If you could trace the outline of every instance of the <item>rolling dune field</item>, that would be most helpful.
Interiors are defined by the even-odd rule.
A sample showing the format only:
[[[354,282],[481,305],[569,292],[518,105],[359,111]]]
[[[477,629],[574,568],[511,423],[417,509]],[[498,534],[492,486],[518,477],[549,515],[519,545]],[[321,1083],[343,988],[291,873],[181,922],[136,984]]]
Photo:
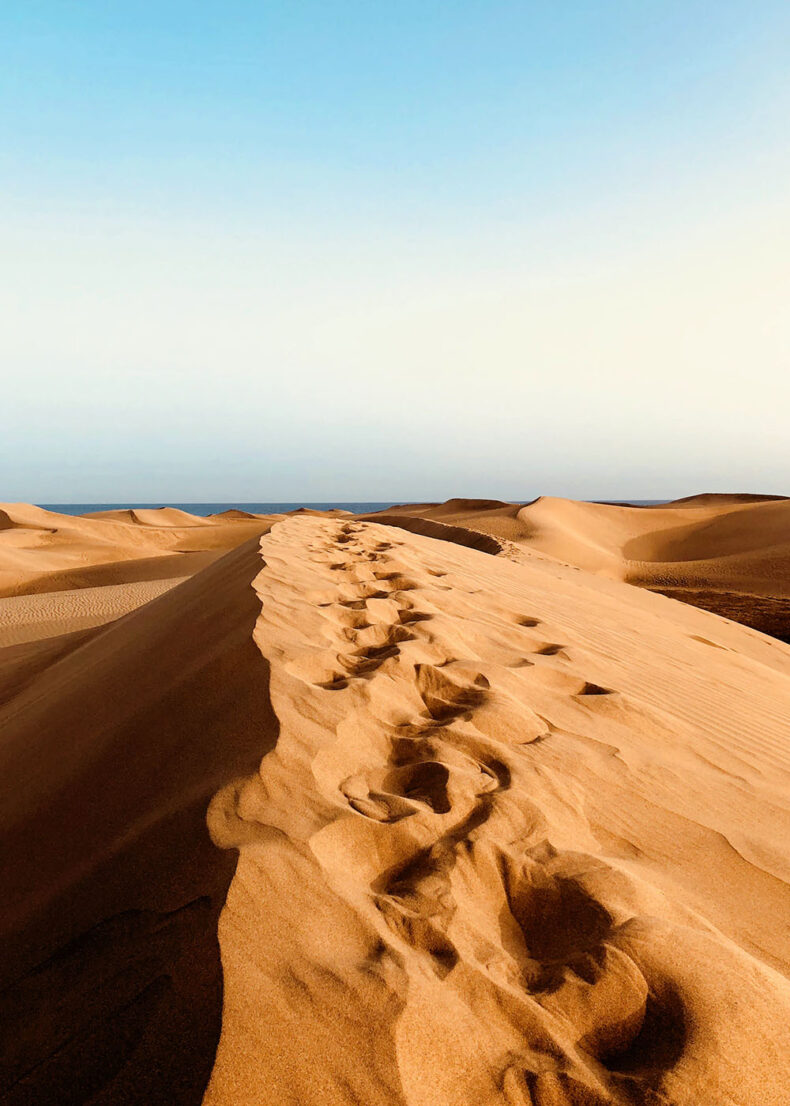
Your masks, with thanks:
[[[209,1106],[495,1106],[787,1106],[790,1094],[790,647],[773,637],[655,591],[704,587],[772,597],[786,595],[787,501],[732,499],[642,509],[541,499],[526,507],[474,500],[400,508],[366,518],[308,512],[285,516],[187,518],[173,510],[74,518],[6,505],[1,535],[0,760],[6,788],[0,816],[2,883],[0,1103],[205,1103]]]

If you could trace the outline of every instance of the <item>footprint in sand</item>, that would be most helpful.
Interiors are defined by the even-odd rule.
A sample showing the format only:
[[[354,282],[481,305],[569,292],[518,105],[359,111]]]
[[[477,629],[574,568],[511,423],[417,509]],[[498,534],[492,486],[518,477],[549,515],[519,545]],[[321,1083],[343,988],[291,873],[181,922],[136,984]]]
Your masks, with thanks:
[[[566,655],[562,652],[566,648],[564,645],[556,643],[546,643],[536,648],[533,652],[535,655],[546,656],[555,656],[561,654]]]
[[[483,702],[490,687],[489,680],[481,673],[477,673],[471,678],[461,678],[457,682],[443,669],[427,664],[420,664],[415,667],[417,689],[428,713],[433,720],[440,722],[447,722],[473,710]]]
[[[416,589],[420,586],[415,580],[400,571],[378,571],[374,570],[374,578],[381,583],[389,585],[390,592],[402,592]]]
[[[402,624],[406,625],[418,622],[431,620],[434,616],[427,612],[422,612],[418,610],[401,610],[398,615],[399,620]]]
[[[348,678],[340,674],[338,674],[326,681],[316,682],[315,686],[324,690],[333,691],[343,690],[348,687],[349,683]]]
[[[520,963],[523,988],[550,1013],[575,1029],[575,1046],[599,1065],[597,1072],[610,1071],[617,1089],[640,1094],[633,1102],[663,1102],[656,1093],[665,1072],[678,1061],[686,1040],[685,1019],[681,1003],[669,980],[649,986],[642,970],[629,953],[625,936],[638,920],[618,924],[608,909],[585,885],[585,860],[581,854],[561,854],[545,843],[526,856],[521,868],[505,868],[505,890],[511,921],[503,920],[502,943]],[[596,1098],[587,1082],[565,1084],[556,1072],[541,1083],[533,1072],[523,1071],[524,1083],[536,1102],[544,1101],[536,1091],[560,1095],[545,1102],[574,1103],[621,1101],[619,1096]],[[599,881],[606,868],[591,859],[588,875]],[[509,1077],[514,1090],[522,1085],[516,1071]]]
[[[352,676],[363,676],[372,674],[387,660],[397,656],[400,652],[400,647],[403,642],[413,640],[414,636],[405,626],[398,624],[390,627],[371,626],[347,631],[349,639],[358,643],[359,647],[347,653],[337,655],[337,662]]]
[[[503,1099],[507,1106],[612,1106],[612,1099],[604,1090],[563,1071],[549,1071],[537,1072],[515,1065],[506,1070],[502,1083]]]
[[[576,694],[580,696],[605,696],[614,694],[613,690],[602,686],[588,680]]]
[[[729,650],[724,646],[718,644],[704,637],[696,635],[689,635],[690,639],[713,648],[729,652]]]
[[[451,809],[447,786],[449,778],[449,770],[446,765],[433,761],[422,761],[399,768],[389,769],[375,775],[381,776],[379,786],[374,786],[370,778],[356,777],[342,782],[340,789],[353,809],[367,817],[380,822],[394,822],[422,811],[438,814],[448,813]]]

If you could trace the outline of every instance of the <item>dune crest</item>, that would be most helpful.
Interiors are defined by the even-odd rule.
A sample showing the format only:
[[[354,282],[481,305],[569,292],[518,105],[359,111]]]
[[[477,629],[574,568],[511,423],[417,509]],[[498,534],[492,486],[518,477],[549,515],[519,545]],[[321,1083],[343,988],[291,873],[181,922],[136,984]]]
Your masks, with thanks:
[[[261,540],[265,567],[253,583],[262,603],[254,638],[272,666],[271,693],[281,738],[253,775],[216,795],[207,818],[215,842],[240,854],[219,925],[226,985],[222,1035],[206,1104],[252,1103],[555,1104],[653,1103],[698,1106],[700,1100],[780,1106],[790,1089],[788,940],[779,920],[787,909],[789,868],[777,846],[790,826],[786,791],[790,762],[782,715],[790,703],[790,651],[732,627],[717,635],[719,619],[616,584],[604,586],[546,561],[529,567],[381,525],[304,519],[282,522]],[[768,712],[757,707],[757,685],[779,697]]]
[[[203,516],[196,515],[174,507],[161,507],[159,508],[136,508],[112,509],[96,512],[88,512],[81,518],[109,521],[127,522],[137,525],[158,528],[169,527],[200,526],[211,525],[210,520]]]
[[[3,1045],[0,1102],[133,1103],[299,1106],[605,1106],[785,1106],[790,1094],[790,868],[785,845],[790,835],[790,647],[718,617],[523,547],[513,555],[505,537],[481,543],[474,525],[394,513],[389,524],[307,513],[255,523],[260,533],[121,618],[0,649],[0,771],[13,784],[0,814]],[[157,583],[157,557],[129,560],[142,584]],[[498,521],[519,522],[516,505],[492,508]]]

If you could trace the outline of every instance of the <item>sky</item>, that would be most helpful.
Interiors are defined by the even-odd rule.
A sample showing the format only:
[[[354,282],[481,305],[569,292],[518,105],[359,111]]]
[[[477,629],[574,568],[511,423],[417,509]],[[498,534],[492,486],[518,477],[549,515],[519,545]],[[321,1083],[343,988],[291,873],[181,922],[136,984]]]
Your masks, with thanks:
[[[71,502],[422,500],[464,495],[526,500],[542,494],[590,498],[666,498],[703,491],[790,492],[790,4],[760,0],[564,0],[560,3],[494,0],[222,0],[80,0],[8,0],[0,6],[0,410],[0,501]]]

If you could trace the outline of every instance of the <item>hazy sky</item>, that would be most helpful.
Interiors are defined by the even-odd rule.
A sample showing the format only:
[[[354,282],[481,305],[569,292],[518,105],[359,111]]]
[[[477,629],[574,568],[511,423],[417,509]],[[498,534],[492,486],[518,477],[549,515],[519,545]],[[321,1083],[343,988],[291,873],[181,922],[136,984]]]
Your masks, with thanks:
[[[410,0],[210,0],[7,1],[0,6],[0,236],[2,408],[0,500],[79,501],[421,499],[463,494],[525,499],[541,493],[589,497],[659,497],[705,490],[790,491],[790,4],[782,2]]]

